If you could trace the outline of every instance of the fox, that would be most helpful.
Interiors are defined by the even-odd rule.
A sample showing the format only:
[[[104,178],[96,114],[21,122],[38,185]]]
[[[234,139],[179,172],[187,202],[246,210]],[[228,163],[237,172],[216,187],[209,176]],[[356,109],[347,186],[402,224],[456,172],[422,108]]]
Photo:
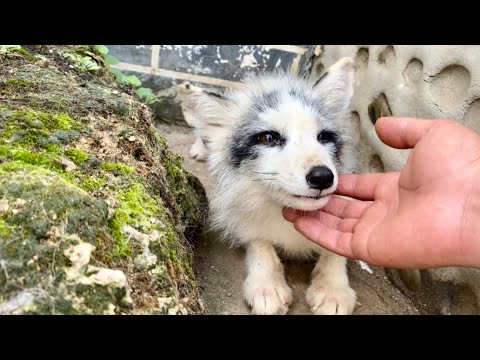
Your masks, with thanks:
[[[210,91],[187,82],[177,85],[177,91],[186,122],[193,128],[195,140],[188,154],[199,161],[206,161],[211,174],[216,180],[215,190],[210,200],[210,227],[233,247],[244,247],[247,275],[243,285],[243,295],[253,314],[264,315],[287,314],[292,300],[292,291],[285,278],[284,268],[280,256],[316,261],[306,293],[306,300],[313,314],[324,315],[352,315],[356,302],[356,294],[349,284],[346,258],[330,252],[304,237],[281,215],[284,208],[312,211],[324,207],[337,189],[339,173],[348,172],[354,162],[353,149],[348,149],[348,127],[354,84],[354,66],[352,58],[343,58],[333,64],[317,81],[286,73],[269,73],[244,77],[241,88],[229,89],[222,93]]]

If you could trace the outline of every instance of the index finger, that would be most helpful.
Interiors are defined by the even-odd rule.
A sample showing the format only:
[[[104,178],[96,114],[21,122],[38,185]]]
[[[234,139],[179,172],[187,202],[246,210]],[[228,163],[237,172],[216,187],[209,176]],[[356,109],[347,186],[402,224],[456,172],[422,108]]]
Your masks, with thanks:
[[[427,132],[435,126],[440,124],[453,123],[452,121],[446,120],[428,120],[412,118],[394,117],[384,117],[377,120],[375,127],[377,133],[382,142],[394,148],[401,149],[409,149],[414,147],[421,138],[425,136]]]
[[[371,174],[339,174],[339,181],[337,189],[335,193],[341,195],[361,200],[366,200],[373,201],[374,199],[375,190],[380,181],[383,181],[392,176],[398,176],[398,173],[375,173]]]
[[[308,217],[302,217],[295,221],[294,225],[295,229],[301,233],[307,238],[328,250],[342,256],[350,258],[354,258],[352,247],[353,234],[349,232],[343,232],[324,224],[316,218]]]

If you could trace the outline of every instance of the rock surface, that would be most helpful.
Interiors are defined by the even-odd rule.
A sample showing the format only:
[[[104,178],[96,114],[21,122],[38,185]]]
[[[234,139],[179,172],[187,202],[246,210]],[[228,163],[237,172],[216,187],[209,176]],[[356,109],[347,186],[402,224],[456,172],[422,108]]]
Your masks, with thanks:
[[[180,157],[172,153],[153,125],[150,111],[129,88],[117,85],[110,70],[104,67],[101,55],[90,46],[23,46],[26,51],[3,55],[0,61],[0,314],[177,314],[204,313],[192,269],[193,241],[201,233],[207,210],[205,192],[198,179],[183,169]],[[85,70],[77,60],[87,56],[100,66],[96,71]]]

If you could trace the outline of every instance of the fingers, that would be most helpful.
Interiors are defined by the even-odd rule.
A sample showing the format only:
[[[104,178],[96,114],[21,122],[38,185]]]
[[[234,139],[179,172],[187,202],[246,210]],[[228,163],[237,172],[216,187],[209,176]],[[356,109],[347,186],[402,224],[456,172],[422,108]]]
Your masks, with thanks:
[[[323,208],[316,211],[304,211],[287,208],[283,209],[283,215],[286,220],[290,222],[295,222],[299,217],[309,216],[318,218],[318,213],[327,213],[339,218],[346,218],[359,219],[367,208],[373,203],[369,202],[343,199],[339,197],[333,196],[327,204]]]
[[[352,232],[359,219],[347,218],[343,219],[339,217],[332,215],[322,211],[318,211],[311,214],[310,216],[318,220],[327,226],[333,229],[343,232]]]
[[[330,251],[346,257],[353,258],[352,246],[351,246],[353,234],[349,232],[343,232],[332,228],[324,224],[320,221],[312,217],[303,217],[294,222],[294,228],[306,237],[324,248]]]
[[[446,122],[446,120],[424,120],[412,118],[388,117],[382,117],[376,122],[375,127],[377,133],[379,137],[385,144],[398,149],[406,149],[413,148],[417,143],[433,126],[437,125],[441,122]]]
[[[299,219],[303,217],[311,217],[320,221],[325,225],[334,229],[344,232],[353,232],[354,227],[358,221],[358,219],[351,218],[347,218],[343,219],[325,212],[321,211],[303,212],[299,212],[298,210],[286,209],[284,212],[284,218],[291,222],[295,222]]]
[[[314,212],[297,210],[295,209],[285,208],[282,213],[285,220],[286,220],[293,223],[294,222],[298,219],[305,216],[310,216],[308,215]]]
[[[330,200],[321,210],[322,211],[336,216],[342,218],[353,218],[357,219],[361,217],[364,212],[371,204],[371,202],[360,201],[343,199],[339,197],[333,196]]]
[[[391,174],[376,173],[378,174],[363,174],[359,175],[353,174],[343,174],[339,175],[339,183],[335,194],[342,195],[350,197],[361,200],[374,200],[375,189],[380,181],[384,179]]]

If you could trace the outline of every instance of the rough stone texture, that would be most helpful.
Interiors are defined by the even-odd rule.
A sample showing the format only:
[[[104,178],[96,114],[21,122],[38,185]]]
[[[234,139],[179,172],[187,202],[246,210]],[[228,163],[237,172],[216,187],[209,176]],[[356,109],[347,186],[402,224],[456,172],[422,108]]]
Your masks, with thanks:
[[[301,70],[302,74],[316,78],[320,77],[328,67],[344,56],[352,57],[355,61],[356,71],[355,89],[352,106],[352,139],[359,155],[356,172],[396,171],[403,168],[410,150],[397,150],[389,148],[378,139],[373,125],[380,116],[389,115],[430,119],[450,119],[458,121],[476,131],[480,131],[480,46],[424,46],[360,45],[330,46],[324,45],[310,49],[306,54],[306,60]],[[435,313],[448,314],[478,313],[480,294],[480,271],[475,269],[450,268],[424,271],[389,271],[389,276],[396,285],[416,303],[428,303]]]
[[[183,314],[203,312],[192,268],[192,242],[202,230],[207,209],[205,192],[198,179],[183,169],[180,157],[172,153],[164,140],[155,129],[150,111],[129,88],[117,85],[110,70],[104,67],[100,54],[91,46],[23,46],[27,52],[3,54],[0,60],[0,314]],[[81,70],[82,65],[76,60],[86,56],[101,67],[95,71]]]

